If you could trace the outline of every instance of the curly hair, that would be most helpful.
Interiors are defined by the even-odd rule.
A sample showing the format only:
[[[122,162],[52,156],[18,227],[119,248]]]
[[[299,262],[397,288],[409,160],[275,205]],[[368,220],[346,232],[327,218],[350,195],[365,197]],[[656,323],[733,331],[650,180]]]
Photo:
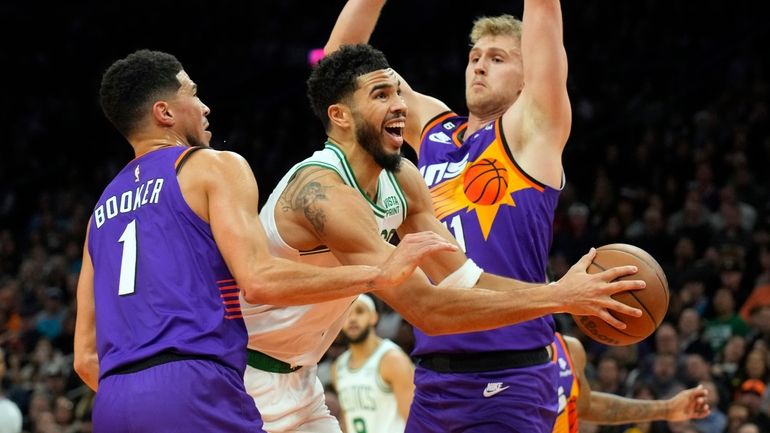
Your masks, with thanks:
[[[307,81],[307,93],[312,110],[319,117],[324,127],[328,132],[330,122],[326,113],[329,106],[342,101],[351,96],[357,88],[357,78],[365,74],[390,67],[383,53],[367,44],[359,44],[357,45],[346,45],[324,58],[316,65]]]
[[[178,91],[180,83],[176,76],[183,68],[182,64],[173,55],[163,52],[144,49],[135,52],[122,59],[116,61],[107,69],[102,78],[100,92],[100,104],[105,115],[121,134],[127,137],[133,132],[146,112],[144,105],[153,100]]]

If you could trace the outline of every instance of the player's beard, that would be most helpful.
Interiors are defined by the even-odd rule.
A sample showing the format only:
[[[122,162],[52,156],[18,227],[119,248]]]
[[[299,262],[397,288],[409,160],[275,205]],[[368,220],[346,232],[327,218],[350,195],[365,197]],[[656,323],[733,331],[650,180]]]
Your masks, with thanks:
[[[356,125],[356,138],[359,144],[372,156],[376,163],[384,169],[391,172],[400,172],[401,157],[400,153],[392,154],[385,152],[381,143],[381,132],[379,131],[368,122],[363,119],[358,113],[354,113],[354,117]]]
[[[367,326],[357,337],[351,337],[349,334],[345,333],[345,337],[347,338],[349,343],[355,345],[355,344],[359,344],[365,341],[367,338],[371,330],[371,326]]]

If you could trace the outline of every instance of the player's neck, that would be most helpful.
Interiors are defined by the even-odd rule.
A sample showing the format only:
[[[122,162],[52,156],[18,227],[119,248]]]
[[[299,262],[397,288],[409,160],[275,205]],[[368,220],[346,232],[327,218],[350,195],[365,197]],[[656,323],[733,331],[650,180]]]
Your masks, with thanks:
[[[479,114],[474,113],[470,113],[468,117],[468,126],[464,134],[464,137],[468,137],[486,125],[500,117],[505,113],[505,110],[500,110],[487,113]]]
[[[175,134],[151,135],[153,134],[137,134],[129,140],[135,152],[135,156],[138,157],[155,150],[166,147],[175,146],[190,146],[187,143]]]
[[[353,366],[360,367],[372,355],[379,345],[382,340],[381,338],[374,334],[374,330],[372,329],[368,337],[362,342],[358,344],[351,344],[350,347],[351,356],[350,361]]]
[[[340,148],[345,155],[347,161],[352,169],[355,179],[358,184],[371,200],[375,200],[377,192],[378,178],[383,169],[375,162],[373,157],[354,139],[350,138],[346,139],[337,139],[330,136],[328,141]]]

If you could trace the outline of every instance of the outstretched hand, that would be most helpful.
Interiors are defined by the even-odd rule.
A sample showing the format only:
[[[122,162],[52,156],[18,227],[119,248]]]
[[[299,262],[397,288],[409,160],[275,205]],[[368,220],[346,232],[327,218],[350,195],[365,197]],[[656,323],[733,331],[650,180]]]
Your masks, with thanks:
[[[702,385],[698,385],[697,387],[682,391],[668,401],[669,406],[667,413],[667,419],[671,421],[680,421],[703,418],[710,414],[710,408],[707,402],[708,392]]]
[[[594,247],[576,263],[569,270],[556,284],[564,288],[560,292],[560,298],[564,303],[565,312],[577,315],[590,315],[597,316],[618,329],[625,329],[626,325],[611,314],[610,310],[634,317],[639,317],[643,314],[640,309],[631,307],[612,298],[613,294],[629,290],[638,290],[644,288],[646,284],[643,280],[628,280],[616,281],[621,277],[634,274],[638,270],[636,266],[620,266],[611,268],[595,274],[588,274],[587,270],[596,255],[595,247]]]
[[[396,248],[384,263],[379,266],[381,270],[380,275],[375,281],[375,289],[397,286],[405,281],[415,270],[422,259],[429,255],[441,252],[457,252],[457,246],[447,241],[435,232],[426,231],[424,232],[410,233],[402,238]]]

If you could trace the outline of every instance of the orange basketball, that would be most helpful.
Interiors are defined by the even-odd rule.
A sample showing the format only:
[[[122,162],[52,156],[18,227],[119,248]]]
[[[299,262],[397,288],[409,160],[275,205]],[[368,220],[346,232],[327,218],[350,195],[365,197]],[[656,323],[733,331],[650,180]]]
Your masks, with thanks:
[[[464,175],[464,192],[466,196],[471,202],[482,205],[492,205],[502,200],[507,191],[508,183],[507,169],[499,162],[495,159],[485,159],[487,158],[475,162],[468,168]]]
[[[622,292],[615,294],[613,298],[628,305],[642,310],[642,316],[637,318],[614,312],[610,313],[628,326],[623,330],[619,330],[598,317],[592,316],[572,316],[578,327],[588,336],[596,341],[609,345],[628,345],[636,343],[650,336],[662,322],[667,312],[669,301],[669,291],[666,276],[657,261],[645,251],[633,245],[617,243],[607,245],[597,248],[597,253],[587,272],[591,274],[600,272],[613,267],[627,265],[634,265],[638,267],[638,272],[632,275],[621,277],[620,280],[643,280],[647,283],[645,289]]]

